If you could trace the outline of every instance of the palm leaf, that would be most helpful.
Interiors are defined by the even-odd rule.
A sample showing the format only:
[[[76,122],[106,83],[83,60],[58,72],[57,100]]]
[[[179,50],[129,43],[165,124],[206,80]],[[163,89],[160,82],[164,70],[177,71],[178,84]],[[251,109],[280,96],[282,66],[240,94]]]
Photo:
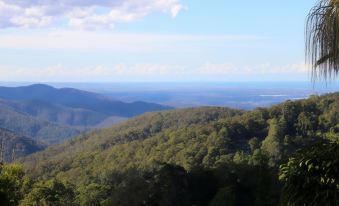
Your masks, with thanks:
[[[339,71],[339,0],[320,0],[316,6],[312,8],[307,18],[306,29],[306,58],[308,62],[312,65],[312,77],[314,80],[318,78],[330,79],[336,77]]]

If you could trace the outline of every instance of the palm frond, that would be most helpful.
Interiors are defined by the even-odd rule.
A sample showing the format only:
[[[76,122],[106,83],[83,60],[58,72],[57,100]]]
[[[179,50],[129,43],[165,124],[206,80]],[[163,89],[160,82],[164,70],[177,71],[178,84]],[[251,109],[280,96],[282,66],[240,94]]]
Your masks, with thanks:
[[[315,7],[312,8],[307,18],[306,29],[306,61],[312,65],[312,76],[313,80],[325,78],[323,79],[328,80],[334,78],[338,75],[339,71],[339,0],[320,0]]]

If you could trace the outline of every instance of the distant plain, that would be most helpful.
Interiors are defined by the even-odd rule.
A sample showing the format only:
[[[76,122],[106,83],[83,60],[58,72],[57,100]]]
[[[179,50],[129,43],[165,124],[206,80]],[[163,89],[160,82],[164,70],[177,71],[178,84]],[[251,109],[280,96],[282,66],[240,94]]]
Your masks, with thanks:
[[[177,82],[147,83],[141,82],[139,83],[47,83],[56,87],[70,87],[103,94],[112,98],[126,102],[141,101],[156,103],[170,106],[178,108],[196,107],[203,106],[221,106],[249,110],[258,107],[266,107],[283,102],[287,100],[294,100],[303,99],[313,95],[318,95],[338,91],[339,89],[339,82],[318,83],[306,82],[232,82],[228,83],[216,82],[213,83],[209,82]]]

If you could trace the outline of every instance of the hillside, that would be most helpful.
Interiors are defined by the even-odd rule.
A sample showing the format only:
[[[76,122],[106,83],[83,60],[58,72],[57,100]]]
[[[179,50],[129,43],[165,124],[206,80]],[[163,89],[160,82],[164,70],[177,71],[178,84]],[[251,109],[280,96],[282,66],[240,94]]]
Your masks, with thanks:
[[[113,116],[126,117],[131,117],[145,113],[145,112],[156,111],[171,109],[171,107],[164,106],[157,104],[142,102],[135,102],[127,103],[115,100],[104,96],[99,94],[84,91],[70,88],[65,88],[57,89],[47,85],[39,84],[34,85],[19,87],[0,87],[0,98],[8,100],[25,101],[36,100],[54,105],[58,105],[75,109],[82,109],[87,110],[93,112],[97,115],[99,113],[107,117]]]
[[[100,123],[105,120],[107,116],[94,111],[78,108],[71,108],[42,101],[43,100],[25,100],[21,101],[5,100],[0,100],[0,107],[6,107],[17,112],[29,115],[37,118],[43,120],[56,123],[61,125],[65,125],[81,127],[86,128]]]
[[[98,200],[102,201],[99,205],[137,205],[151,194],[164,195],[172,201],[176,199],[165,192],[172,189],[166,187],[160,190],[161,185],[169,184],[175,187],[174,191],[181,189],[194,197],[192,201],[198,205],[206,205],[206,201],[218,202],[218,198],[228,198],[217,194],[234,194],[238,201],[246,205],[255,201],[255,205],[261,205],[265,202],[270,201],[269,205],[276,205],[279,198],[279,187],[276,170],[279,164],[286,161],[288,157],[298,149],[320,141],[338,140],[339,120],[339,93],[322,96],[314,96],[306,100],[291,101],[269,108],[261,108],[248,112],[244,112],[221,108],[206,108],[190,109],[151,113],[132,119],[108,129],[95,131],[71,140],[63,144],[49,147],[44,151],[32,155],[22,160],[28,173],[33,178],[38,177],[47,180],[54,178],[72,183],[79,192],[78,197],[80,202]],[[135,193],[133,200],[123,198],[128,194],[141,188],[148,188],[147,191]],[[93,193],[93,189],[100,191],[96,196],[87,196]],[[166,183],[166,178],[180,178]],[[190,186],[183,186],[186,177]],[[166,163],[159,171],[157,165]],[[210,192],[204,191],[205,187],[211,187]],[[203,181],[204,187],[195,186]],[[168,199],[158,199],[156,201],[168,201]],[[176,200],[184,201],[183,197]],[[216,185],[213,181],[220,182]],[[198,199],[202,197],[207,199]]]
[[[80,134],[80,131],[74,128],[66,126],[63,126],[53,123],[36,118],[26,114],[15,111],[3,104],[0,107],[0,127],[14,132],[16,134],[34,139],[35,140],[43,142],[47,144],[59,143],[76,135]]]
[[[23,157],[35,152],[42,150],[47,146],[31,139],[25,137],[19,136],[8,130],[1,128],[0,129],[0,146],[2,153],[0,151],[0,155],[5,162],[10,162],[18,158]]]
[[[31,170],[30,162],[38,162],[49,168],[55,168],[53,174],[61,172],[64,176],[74,176],[71,174],[83,174],[73,178],[86,178],[82,175],[92,173],[97,174],[90,169],[94,167],[103,169],[95,171],[120,169],[119,170],[135,167],[141,168],[146,167],[154,161],[173,163],[181,165],[188,169],[198,165],[203,165],[207,167],[212,167],[219,162],[230,161],[236,152],[243,152],[247,154],[251,153],[251,148],[247,141],[256,139],[258,145],[263,145],[270,141],[276,141],[282,144],[288,144],[277,160],[283,157],[283,153],[297,148],[316,139],[325,138],[333,135],[328,131],[336,131],[339,118],[338,115],[339,93],[320,97],[313,97],[307,100],[293,102],[289,101],[283,104],[266,109],[263,108],[244,113],[233,110],[218,108],[206,108],[179,110],[147,114],[130,120],[117,126],[107,129],[95,131],[67,142],[61,145],[49,147],[46,151],[27,158],[25,162]],[[271,130],[281,130],[276,140],[267,139]],[[78,163],[83,161],[87,162],[86,166]],[[42,176],[42,171],[34,173]]]
[[[184,128],[192,127],[195,125],[204,125],[222,118],[224,118],[243,113],[240,111],[222,108],[208,108],[176,110],[162,112],[150,113],[128,120],[125,122],[107,129],[98,130],[82,135],[63,144],[50,147],[42,154],[38,154],[26,159],[28,163],[30,160],[35,161],[42,157],[50,160],[54,159],[61,164],[68,162],[73,155],[79,155],[82,153],[87,153],[100,151],[104,151],[118,145],[136,140],[140,141],[155,135],[169,129],[176,130]],[[69,154],[64,160],[63,152],[67,152]]]

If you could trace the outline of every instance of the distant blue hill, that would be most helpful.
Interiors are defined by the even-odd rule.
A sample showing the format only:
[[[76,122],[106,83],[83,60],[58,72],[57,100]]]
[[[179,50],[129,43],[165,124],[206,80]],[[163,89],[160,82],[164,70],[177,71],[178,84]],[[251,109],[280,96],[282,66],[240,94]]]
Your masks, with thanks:
[[[142,114],[146,112],[167,110],[173,108],[158,104],[143,102],[140,101],[128,103],[120,101],[98,94],[75,89],[69,88],[56,89],[56,88],[47,85],[41,84],[34,84],[34,85],[18,87],[0,87],[0,99],[22,101],[35,100],[39,100],[41,105],[41,101],[51,104],[54,104],[71,108],[83,109],[97,113],[107,116],[131,117]]]
[[[16,111],[16,110],[8,106],[2,101],[0,104],[0,128],[8,130],[14,133],[19,136],[24,136],[33,140],[45,143],[46,144],[51,144],[63,142],[65,140],[80,134],[79,130],[73,127],[58,124],[44,120],[44,119],[32,116],[20,111]]]
[[[22,136],[48,144],[60,143],[83,132],[96,128],[109,127],[128,118],[142,114],[146,112],[167,110],[172,108],[167,106],[139,101],[137,102],[128,103],[98,94],[70,88],[57,89],[48,85],[40,84],[33,84],[35,85],[16,87],[0,87],[0,127],[11,131],[17,135]]]

